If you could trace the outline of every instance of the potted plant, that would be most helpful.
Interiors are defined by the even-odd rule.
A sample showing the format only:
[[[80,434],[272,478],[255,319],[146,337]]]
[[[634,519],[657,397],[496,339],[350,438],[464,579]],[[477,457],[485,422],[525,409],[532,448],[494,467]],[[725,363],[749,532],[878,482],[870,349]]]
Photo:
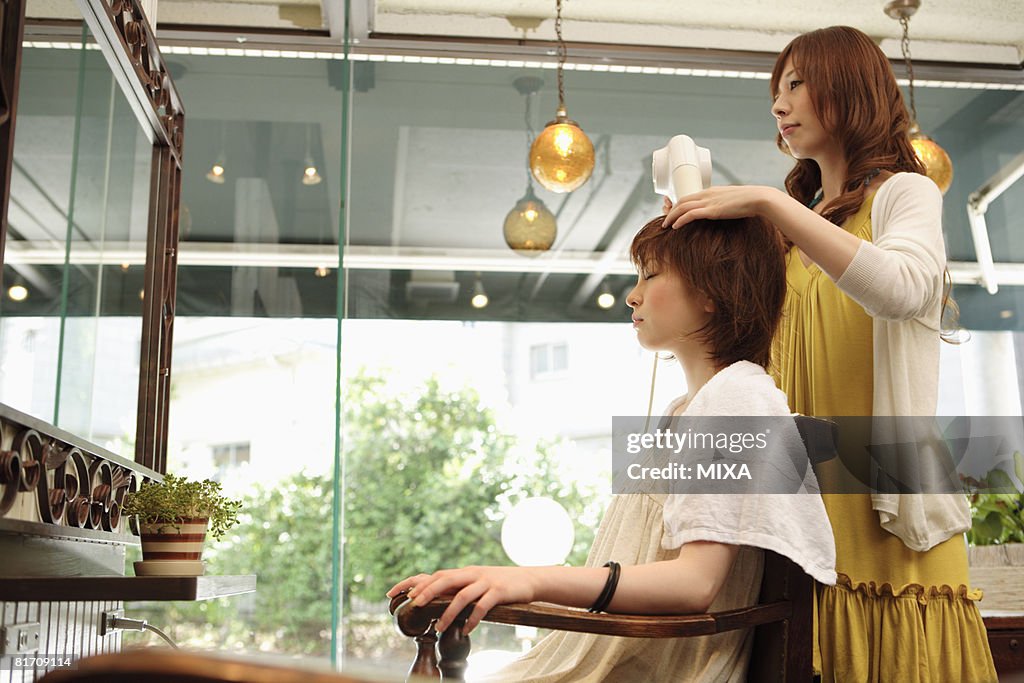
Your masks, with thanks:
[[[965,476],[972,516],[972,528],[968,531],[970,574],[972,587],[982,588],[985,593],[983,604],[986,610],[1024,611],[1024,588],[1019,580],[1024,570],[1024,495],[1004,469],[994,468],[980,480]],[[1018,451],[1014,456],[1014,470],[1018,480],[1024,482],[1024,463]]]
[[[143,561],[135,563],[136,575],[161,575],[194,576],[204,574],[204,564],[201,560],[203,546],[207,533],[217,540],[229,529],[238,523],[237,516],[242,503],[222,496],[220,484],[211,480],[193,481],[167,473],[161,482],[145,482],[137,492],[127,494],[123,511],[125,515],[137,515],[142,546]]]

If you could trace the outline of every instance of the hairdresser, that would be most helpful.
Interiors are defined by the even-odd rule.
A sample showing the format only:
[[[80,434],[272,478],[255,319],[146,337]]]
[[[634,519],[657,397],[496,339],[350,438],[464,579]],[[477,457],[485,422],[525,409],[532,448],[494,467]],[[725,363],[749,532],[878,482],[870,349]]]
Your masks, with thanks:
[[[831,27],[796,37],[777,58],[770,84],[778,147],[797,161],[785,181],[786,192],[763,186],[714,187],[681,198],[667,210],[666,226],[684,229],[693,220],[761,216],[775,225],[789,244],[786,269],[787,289],[782,322],[772,348],[772,374],[795,412],[817,416],[933,416],[936,410],[940,343],[944,313],[955,310],[946,287],[941,195],[917,158],[908,138],[910,120],[888,59],[867,35],[850,27]],[[816,589],[817,627],[814,661],[823,681],[939,683],[997,680],[978,603],[982,592],[970,589],[964,532],[971,525],[964,495],[861,493],[823,495],[836,542],[838,583]]]

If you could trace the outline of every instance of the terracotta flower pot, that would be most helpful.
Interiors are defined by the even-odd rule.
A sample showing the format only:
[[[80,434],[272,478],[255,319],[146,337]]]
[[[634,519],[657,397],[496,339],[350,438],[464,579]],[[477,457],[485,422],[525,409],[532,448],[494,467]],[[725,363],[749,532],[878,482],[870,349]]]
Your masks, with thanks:
[[[186,519],[182,522],[157,522],[140,524],[142,552],[145,561],[158,560],[173,560],[198,562],[201,558],[209,521],[207,518]]]

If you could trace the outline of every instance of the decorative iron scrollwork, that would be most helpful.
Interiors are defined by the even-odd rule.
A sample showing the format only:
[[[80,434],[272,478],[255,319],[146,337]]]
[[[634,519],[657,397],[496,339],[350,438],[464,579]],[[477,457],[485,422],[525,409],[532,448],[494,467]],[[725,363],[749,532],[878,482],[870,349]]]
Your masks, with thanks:
[[[38,521],[49,524],[121,533],[122,509],[126,494],[136,490],[144,477],[141,473],[39,431],[4,418],[0,425],[0,434],[6,436],[13,433],[9,449],[0,449],[0,518],[11,511],[20,494],[34,496]],[[18,511],[23,515],[26,511],[22,506]]]
[[[166,141],[175,151],[175,155],[180,161],[182,150],[183,135],[177,132],[182,126],[184,112],[181,102],[161,55],[155,38],[138,0],[100,0],[119,34],[136,74],[163,129]]]

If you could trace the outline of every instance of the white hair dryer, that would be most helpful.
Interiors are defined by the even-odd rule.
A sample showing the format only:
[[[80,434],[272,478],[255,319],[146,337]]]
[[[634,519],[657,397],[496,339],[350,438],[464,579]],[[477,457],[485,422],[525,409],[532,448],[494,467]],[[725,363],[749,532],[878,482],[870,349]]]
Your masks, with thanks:
[[[682,196],[697,192],[710,186],[712,170],[711,156],[708,149],[697,146],[688,135],[678,135],[671,138],[666,146],[653,152],[652,173],[655,192],[668,197],[674,203]]]

